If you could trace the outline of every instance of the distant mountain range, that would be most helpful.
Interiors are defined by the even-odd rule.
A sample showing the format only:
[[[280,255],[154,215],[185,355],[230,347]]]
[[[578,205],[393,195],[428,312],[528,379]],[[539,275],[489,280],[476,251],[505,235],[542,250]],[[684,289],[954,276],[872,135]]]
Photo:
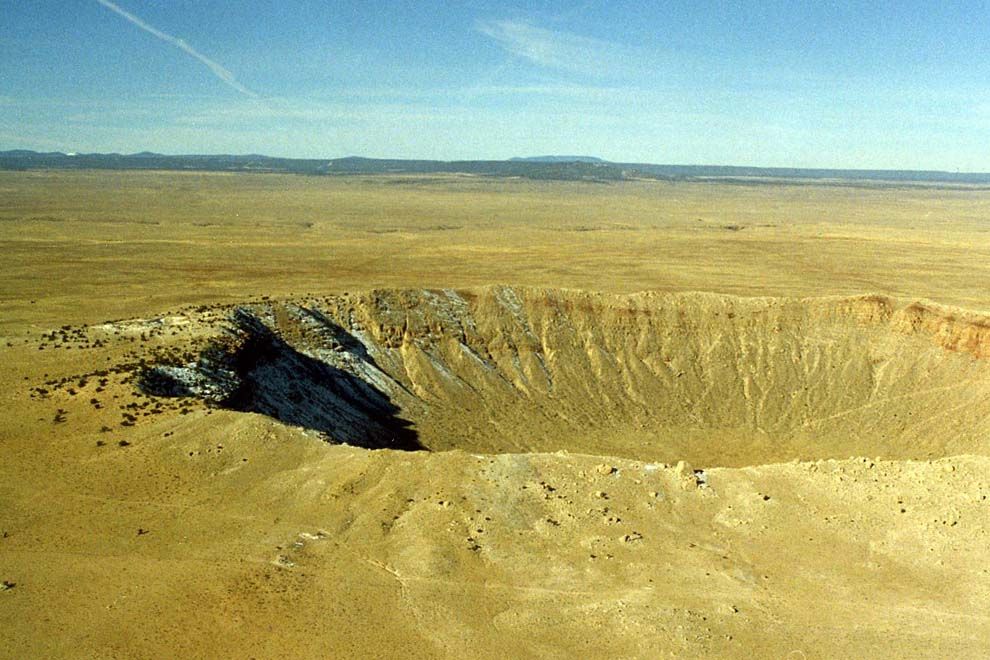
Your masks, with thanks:
[[[854,185],[883,183],[919,185],[928,184],[990,185],[990,173],[959,173],[936,171],[858,170],[747,167],[743,166],[675,165],[637,163],[616,163],[589,156],[542,156],[495,160],[450,161],[386,159],[351,157],[332,159],[300,159],[271,157],[260,155],[166,155],[149,152],[130,154],[108,153],[70,154],[59,152],[37,152],[29,150],[0,151],[0,170],[93,169],[118,170],[160,170],[287,173],[311,175],[410,174],[440,174],[445,173],[547,180],[593,181],[604,182],[642,179],[663,180],[715,180],[757,184],[771,180],[781,183],[801,184],[810,181],[832,180],[843,185]]]

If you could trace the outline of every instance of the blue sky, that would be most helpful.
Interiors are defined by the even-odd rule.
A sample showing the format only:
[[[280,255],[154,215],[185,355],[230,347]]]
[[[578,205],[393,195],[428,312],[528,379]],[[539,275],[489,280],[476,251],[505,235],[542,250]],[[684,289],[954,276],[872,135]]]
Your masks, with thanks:
[[[688,2],[487,2],[259,0],[0,0],[0,149],[191,153],[255,153],[299,157],[365,156],[452,159],[505,158],[518,155],[585,154],[626,162],[990,171],[990,4],[979,2]]]

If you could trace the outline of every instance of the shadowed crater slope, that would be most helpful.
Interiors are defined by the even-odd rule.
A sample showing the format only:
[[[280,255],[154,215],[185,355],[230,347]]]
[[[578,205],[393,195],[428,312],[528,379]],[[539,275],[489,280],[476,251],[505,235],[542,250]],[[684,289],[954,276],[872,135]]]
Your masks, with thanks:
[[[233,409],[258,412],[325,432],[330,440],[365,446],[484,452],[570,451],[672,462],[683,459],[706,465],[744,465],[787,460],[858,456],[918,459],[990,451],[990,324],[985,317],[918,302],[904,306],[883,296],[805,299],[738,298],[711,294],[659,294],[609,295],[574,291],[495,287],[466,291],[383,291],[240,308],[231,316],[231,327],[192,366],[155,368],[145,374],[143,387],[158,394],[196,395]]]
[[[140,385],[147,393],[169,396],[197,396],[225,408],[268,415],[292,425],[302,426],[322,432],[334,440],[368,448],[423,449],[409,423],[398,416],[399,410],[384,392],[360,376],[360,368],[343,369],[335,365],[341,361],[298,351],[259,317],[241,307],[232,313],[230,330],[204,351],[196,364],[183,367],[156,367],[144,372]],[[373,370],[375,365],[361,345],[340,328],[314,311],[305,311],[326,330],[323,343],[336,351],[345,351],[351,360],[366,361]]]

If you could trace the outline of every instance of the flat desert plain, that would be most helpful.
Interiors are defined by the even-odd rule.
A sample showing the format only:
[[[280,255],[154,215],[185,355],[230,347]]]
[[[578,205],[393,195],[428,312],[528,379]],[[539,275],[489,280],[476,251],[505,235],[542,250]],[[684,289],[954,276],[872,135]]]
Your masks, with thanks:
[[[987,657],[990,631],[990,190],[828,182],[541,182],[456,176],[296,177],[277,174],[0,172],[0,657],[312,657],[603,657]]]

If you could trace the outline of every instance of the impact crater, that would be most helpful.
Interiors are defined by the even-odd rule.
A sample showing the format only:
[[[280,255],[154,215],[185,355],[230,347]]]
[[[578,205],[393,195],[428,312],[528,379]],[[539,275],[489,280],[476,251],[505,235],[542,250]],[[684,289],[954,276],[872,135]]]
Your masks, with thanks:
[[[804,299],[746,298],[701,293],[613,295],[578,291],[498,286],[469,290],[390,290],[242,306],[233,310],[227,327],[193,365],[154,367],[145,373],[141,386],[153,394],[200,397],[214,405],[263,414],[323,432],[328,440],[375,448],[446,450],[486,453],[563,451],[712,466],[732,466],[856,456],[921,459],[990,451],[990,324],[988,317],[920,302],[904,305],[879,295]]]

